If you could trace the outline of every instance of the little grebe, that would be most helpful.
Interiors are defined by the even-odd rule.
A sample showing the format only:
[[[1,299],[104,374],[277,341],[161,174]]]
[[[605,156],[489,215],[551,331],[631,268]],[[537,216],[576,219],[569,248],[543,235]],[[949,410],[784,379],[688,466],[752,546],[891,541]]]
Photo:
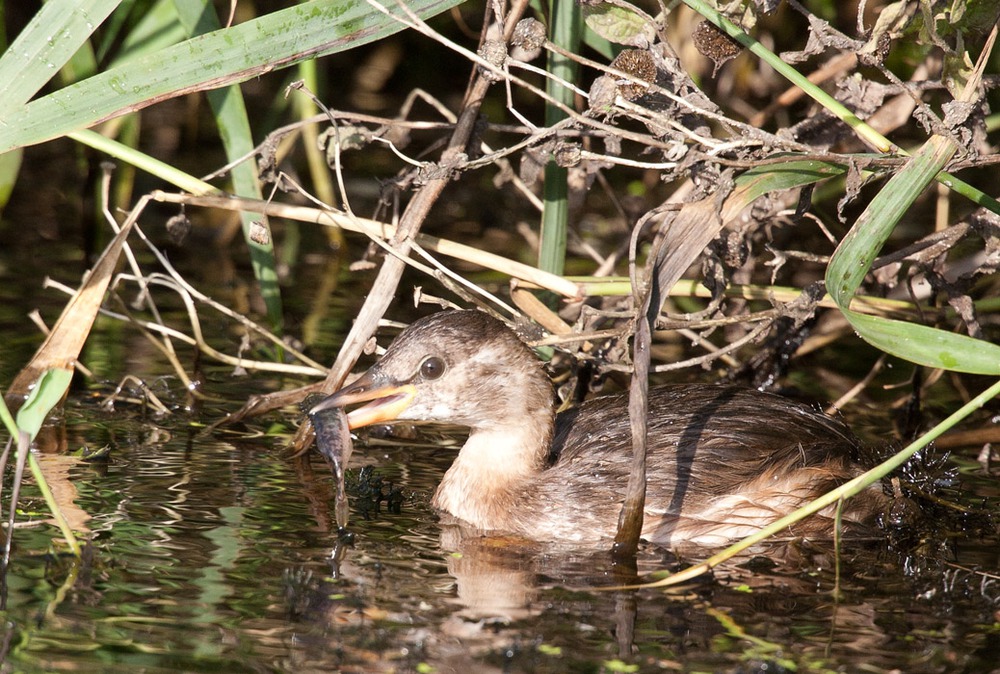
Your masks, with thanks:
[[[314,407],[312,412],[372,401],[347,415],[351,429],[393,420],[444,421],[468,427],[471,433],[434,494],[432,505],[479,529],[592,547],[612,540],[629,475],[632,452],[626,393],[597,397],[556,416],[554,391],[541,363],[518,337],[501,322],[479,311],[444,311],[416,321],[396,338],[381,359],[358,379]],[[781,396],[733,386],[692,384],[650,387],[649,396],[647,487],[643,538],[653,543],[718,545],[750,534],[861,472],[853,458],[860,443],[842,423]],[[845,503],[843,517],[849,523],[869,519],[882,502],[881,492],[870,490]],[[834,529],[831,510],[803,522],[791,533],[830,538]]]

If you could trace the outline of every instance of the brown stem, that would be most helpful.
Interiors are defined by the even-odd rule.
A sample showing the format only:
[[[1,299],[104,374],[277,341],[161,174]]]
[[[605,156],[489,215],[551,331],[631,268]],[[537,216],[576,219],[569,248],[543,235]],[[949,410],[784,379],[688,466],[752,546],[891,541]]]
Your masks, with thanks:
[[[364,345],[375,333],[379,321],[393,300],[405,263],[399,258],[408,255],[413,240],[435,202],[451,179],[450,174],[428,181],[412,198],[400,219],[396,234],[390,243],[401,256],[386,256],[369,294],[354,323],[335,362],[321,388],[323,392],[330,393],[339,388],[362,353]],[[439,163],[443,166],[454,165],[460,154],[464,153],[477,121],[482,101],[491,84],[490,80],[479,74],[477,70],[465,97],[462,113]],[[507,17],[504,33],[507,40],[527,6],[527,0],[517,0]],[[292,440],[294,451],[302,450],[312,442],[313,432],[310,423],[304,422]]]

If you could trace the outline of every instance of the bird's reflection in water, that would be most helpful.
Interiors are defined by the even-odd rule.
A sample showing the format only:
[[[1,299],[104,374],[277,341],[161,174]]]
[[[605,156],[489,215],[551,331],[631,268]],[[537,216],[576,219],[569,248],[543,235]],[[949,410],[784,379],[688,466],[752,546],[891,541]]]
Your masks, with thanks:
[[[877,611],[859,591],[877,556],[878,543],[853,541],[848,549],[840,595],[836,593],[834,566],[837,552],[829,541],[811,542],[798,539],[766,544],[700,578],[670,589],[622,589],[663,570],[676,571],[705,557],[710,551],[688,548],[682,553],[644,545],[634,566],[616,564],[608,552],[579,551],[508,536],[485,536],[453,522],[441,521],[438,553],[446,574],[420,575],[435,590],[417,617],[398,612],[383,604],[380,613],[367,606],[354,610],[359,619],[427,622],[420,641],[433,651],[424,655],[443,667],[483,672],[483,658],[518,652],[511,644],[553,643],[569,651],[574,633],[600,652],[629,661],[655,645],[681,654],[709,652],[719,647],[716,639],[726,636],[741,639],[761,633],[774,640],[799,638],[797,630],[806,629],[812,647],[843,648],[855,653],[882,645],[890,638],[876,624]],[[405,587],[405,562],[383,563],[376,571],[365,538],[365,525],[358,523],[356,547],[340,547],[334,577],[357,587]],[[327,620],[345,621],[343,607],[325,614]],[[892,565],[881,558],[882,572],[892,576]],[[401,606],[414,604],[405,597],[399,597]],[[416,558],[427,551],[410,549]],[[769,657],[762,645],[761,657]]]

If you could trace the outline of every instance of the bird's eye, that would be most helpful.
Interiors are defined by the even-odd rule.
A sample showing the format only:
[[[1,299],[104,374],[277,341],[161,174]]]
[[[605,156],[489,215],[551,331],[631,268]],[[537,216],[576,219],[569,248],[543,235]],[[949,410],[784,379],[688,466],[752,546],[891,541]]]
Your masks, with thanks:
[[[420,366],[420,373],[424,379],[431,380],[439,378],[444,372],[446,368],[444,361],[440,357],[432,356],[425,359]]]

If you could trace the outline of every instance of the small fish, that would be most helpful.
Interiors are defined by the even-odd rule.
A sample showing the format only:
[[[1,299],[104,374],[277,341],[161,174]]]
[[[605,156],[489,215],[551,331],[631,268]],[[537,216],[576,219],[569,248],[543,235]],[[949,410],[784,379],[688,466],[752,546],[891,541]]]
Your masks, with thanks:
[[[347,416],[342,408],[331,408],[308,414],[316,431],[316,442],[318,448],[331,464],[337,483],[335,506],[335,516],[338,527],[341,531],[347,527],[349,513],[348,502],[345,486],[345,469],[353,449]]]

